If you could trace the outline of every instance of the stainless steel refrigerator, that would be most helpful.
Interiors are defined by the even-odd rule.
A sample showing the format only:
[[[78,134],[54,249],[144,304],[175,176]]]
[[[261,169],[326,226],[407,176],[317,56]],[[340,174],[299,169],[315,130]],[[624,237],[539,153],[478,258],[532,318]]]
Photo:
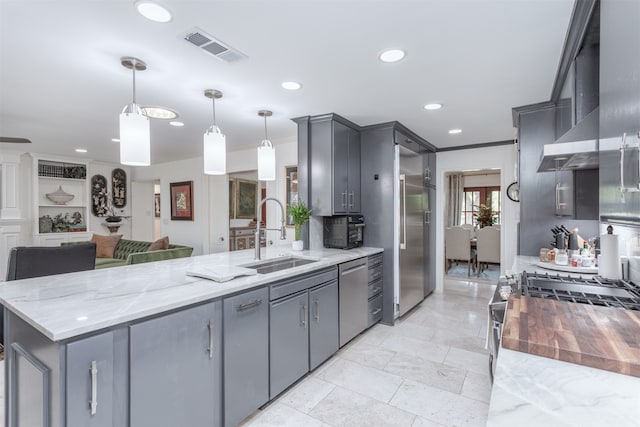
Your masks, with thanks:
[[[405,314],[424,299],[435,288],[434,247],[432,238],[434,221],[433,204],[435,189],[431,184],[435,169],[435,150],[429,143],[398,123],[394,122],[365,128],[362,132],[361,164],[362,212],[366,221],[364,232],[364,244],[368,246],[383,247],[383,324],[393,324],[396,318]]]
[[[422,155],[400,145],[395,145],[395,170],[397,175],[394,201],[395,207],[396,225],[394,261],[396,276],[394,280],[395,293],[398,297],[398,315],[402,316],[424,299],[425,295],[424,231],[425,223],[425,199],[427,195],[425,190],[423,160]]]

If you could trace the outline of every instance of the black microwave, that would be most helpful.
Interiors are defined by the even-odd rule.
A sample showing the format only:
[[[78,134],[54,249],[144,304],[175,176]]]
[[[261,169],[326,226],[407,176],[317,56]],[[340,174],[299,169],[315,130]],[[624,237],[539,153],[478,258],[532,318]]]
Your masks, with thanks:
[[[341,216],[324,217],[323,222],[323,239],[325,248],[333,248],[348,249],[363,246],[363,235],[365,223],[363,215],[345,215]]]

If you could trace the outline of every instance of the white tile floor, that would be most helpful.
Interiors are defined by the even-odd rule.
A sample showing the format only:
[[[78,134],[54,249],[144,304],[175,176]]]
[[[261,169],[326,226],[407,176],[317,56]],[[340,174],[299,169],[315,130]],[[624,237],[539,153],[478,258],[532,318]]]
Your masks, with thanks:
[[[372,426],[379,427],[485,426],[491,387],[488,372],[488,354],[484,347],[487,313],[487,303],[494,288],[490,282],[445,278],[445,292],[432,294],[414,310],[396,322],[394,327],[377,325],[355,339],[324,364],[262,410],[258,411],[243,423],[242,427],[313,427]],[[0,362],[0,426],[4,419],[4,362]]]
[[[491,387],[488,371],[488,353],[484,348],[487,318],[487,303],[494,289],[491,282],[445,278],[445,291],[441,294],[432,294],[421,305],[398,321],[394,327],[376,325],[343,348],[331,359],[269,405],[246,420],[241,427],[310,426],[373,426],[377,427],[390,426],[424,427],[441,426],[485,426]]]

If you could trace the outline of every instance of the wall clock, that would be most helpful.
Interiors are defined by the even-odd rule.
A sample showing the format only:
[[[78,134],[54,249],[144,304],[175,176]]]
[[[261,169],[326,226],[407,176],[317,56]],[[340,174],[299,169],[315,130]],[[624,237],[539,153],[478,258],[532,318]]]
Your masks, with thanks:
[[[519,186],[518,182],[512,182],[507,188],[506,193],[509,199],[515,202],[519,202],[520,201],[519,192]]]

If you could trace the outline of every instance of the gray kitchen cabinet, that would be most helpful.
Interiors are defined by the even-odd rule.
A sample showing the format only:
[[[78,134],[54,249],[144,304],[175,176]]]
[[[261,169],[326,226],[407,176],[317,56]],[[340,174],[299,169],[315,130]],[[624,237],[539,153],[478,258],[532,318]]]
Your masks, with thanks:
[[[224,334],[224,425],[229,427],[237,424],[269,400],[269,313],[268,308],[269,292],[268,288],[262,288],[223,299]]]
[[[327,216],[351,213],[360,213],[361,205],[361,192],[360,161],[361,157],[360,134],[356,125],[334,114],[311,117],[310,144],[310,170],[311,178],[310,182],[312,198],[309,203],[315,215],[320,216]]]
[[[601,0],[600,5],[600,66],[599,151],[600,173],[599,179],[600,217],[601,222],[607,222],[638,226],[640,222],[640,173],[638,165],[638,157],[640,153],[640,124],[638,120],[640,116],[640,55],[640,39],[637,28],[638,18],[640,14],[640,3],[636,1],[623,1]],[[623,149],[623,134],[626,134],[625,147]]]
[[[279,394],[309,371],[309,321],[308,311],[309,307],[308,292],[305,290],[270,303],[270,397],[273,398]]]
[[[381,253],[368,257],[368,308],[367,327],[369,327],[381,320],[383,316],[382,309],[383,274],[383,254]]]
[[[338,350],[339,338],[338,295],[337,269],[333,267],[322,271],[295,277],[270,286],[270,354],[270,399],[274,398],[297,380],[316,367]]]
[[[338,350],[339,346],[339,305],[338,284],[335,280],[327,284],[309,290],[309,310],[310,316],[309,321],[309,370],[313,370],[326,360]]]
[[[155,318],[130,326],[130,422],[132,426],[219,426],[221,422],[221,327],[222,313],[220,300]]]
[[[114,344],[113,331],[100,334],[67,344],[67,366],[66,373],[67,389],[66,402],[67,426],[109,427],[117,424],[114,419],[113,401],[114,385]]]

